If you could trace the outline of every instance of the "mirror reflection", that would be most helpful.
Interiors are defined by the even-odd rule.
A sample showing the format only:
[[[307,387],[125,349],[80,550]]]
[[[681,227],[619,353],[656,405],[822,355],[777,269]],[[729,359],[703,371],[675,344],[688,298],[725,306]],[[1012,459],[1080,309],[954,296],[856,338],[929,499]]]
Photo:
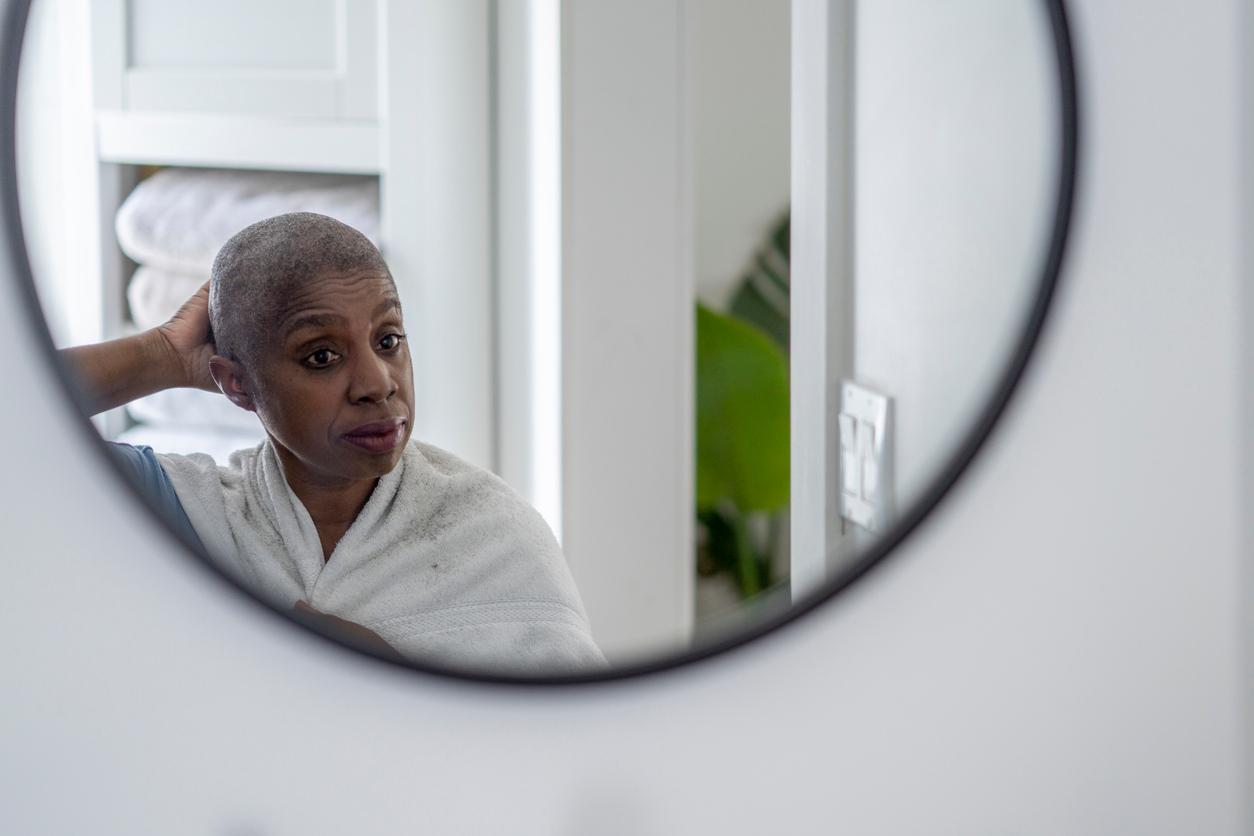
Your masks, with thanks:
[[[458,671],[523,677],[594,674],[667,658],[752,628],[833,579],[908,510],[967,436],[1003,372],[1038,288],[1059,179],[1056,71],[1047,16],[1037,0],[843,2],[678,0],[646,7],[567,0],[409,4],[383,0],[230,2],[35,0],[24,46],[18,105],[19,191],[28,250],[41,302],[65,369],[116,463],[168,524],[240,586],[301,623],[375,655]]]

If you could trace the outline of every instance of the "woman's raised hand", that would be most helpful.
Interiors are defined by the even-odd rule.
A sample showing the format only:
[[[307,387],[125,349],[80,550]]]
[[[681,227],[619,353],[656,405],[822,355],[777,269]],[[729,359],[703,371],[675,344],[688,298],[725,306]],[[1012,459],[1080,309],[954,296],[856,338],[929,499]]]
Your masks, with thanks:
[[[167,322],[155,329],[167,343],[184,375],[183,386],[217,392],[219,390],[210,373],[209,361],[215,352],[210,323],[208,308],[209,283],[207,281]]]
[[[58,353],[80,384],[84,403],[90,414],[106,411],[153,393],[172,388],[193,387],[211,391],[219,391],[210,374],[209,361],[215,352],[208,314],[208,282],[180,308],[166,324],[139,334],[94,344],[62,349]]]

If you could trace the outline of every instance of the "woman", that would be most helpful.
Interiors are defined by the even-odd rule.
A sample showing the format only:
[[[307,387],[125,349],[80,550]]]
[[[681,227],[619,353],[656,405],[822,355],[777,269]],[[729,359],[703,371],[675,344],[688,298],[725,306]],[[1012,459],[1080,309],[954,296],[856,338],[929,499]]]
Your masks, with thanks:
[[[157,455],[144,448],[113,445],[154,501],[230,575],[264,599],[376,652],[485,672],[531,675],[570,672],[606,664],[590,633],[576,589],[552,533],[539,515],[496,476],[411,438],[414,400],[412,367],[397,290],[380,252],[361,233],[324,215],[293,213],[268,219],[238,232],[216,255],[209,282],[165,325],[136,336],[62,352],[78,371],[96,412],[163,389],[189,386],[221,392],[237,406],[258,414],[268,436],[257,448],[234,453],[225,469],[206,456]]]

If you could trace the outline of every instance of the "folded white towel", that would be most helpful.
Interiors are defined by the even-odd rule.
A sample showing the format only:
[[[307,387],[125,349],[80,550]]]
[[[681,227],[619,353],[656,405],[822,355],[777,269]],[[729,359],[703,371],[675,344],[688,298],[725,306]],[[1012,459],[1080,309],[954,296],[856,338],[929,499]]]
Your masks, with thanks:
[[[184,426],[138,424],[117,435],[116,441],[134,445],[146,445],[155,450],[173,454],[205,453],[221,465],[227,465],[231,454],[243,448],[256,446],[266,436],[259,426],[255,433],[232,428],[213,428],[201,426]]]
[[[116,234],[122,250],[136,262],[183,275],[208,276],[216,252],[235,233],[254,222],[286,212],[311,211],[331,216],[359,230],[378,245],[379,241],[379,191],[377,177],[284,172],[170,168],[159,171],[138,184],[119,209],[116,218]]]
[[[253,446],[264,437],[265,431],[255,413],[244,410],[234,405],[223,394],[193,389],[169,389],[129,402],[126,409],[133,419],[144,424],[182,427],[189,429],[218,429],[244,435],[249,441],[242,446]]]
[[[175,273],[146,265],[140,265],[135,271],[127,286],[127,297],[132,322],[142,331],[164,324],[208,279],[208,272],[190,275]]]
[[[579,596],[555,539],[541,516],[497,477],[435,447],[411,441],[397,467],[380,479],[363,510],[325,563],[317,531],[307,511],[288,486],[272,443],[265,441],[256,448],[234,453],[227,468],[218,467],[208,455],[158,457],[204,546],[226,572],[278,608],[289,609],[300,599],[319,610],[371,628],[408,659],[481,672],[533,675],[582,671],[604,667],[605,660],[591,637]]]

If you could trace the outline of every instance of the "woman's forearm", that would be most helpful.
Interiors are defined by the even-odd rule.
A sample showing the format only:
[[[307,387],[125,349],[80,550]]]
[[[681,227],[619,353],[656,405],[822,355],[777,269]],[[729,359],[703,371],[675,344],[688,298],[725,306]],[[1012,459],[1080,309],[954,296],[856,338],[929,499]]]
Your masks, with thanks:
[[[105,342],[63,349],[58,352],[65,364],[73,370],[86,397],[91,414],[106,411],[155,392],[188,385],[185,370],[167,340],[155,329],[139,334]]]

